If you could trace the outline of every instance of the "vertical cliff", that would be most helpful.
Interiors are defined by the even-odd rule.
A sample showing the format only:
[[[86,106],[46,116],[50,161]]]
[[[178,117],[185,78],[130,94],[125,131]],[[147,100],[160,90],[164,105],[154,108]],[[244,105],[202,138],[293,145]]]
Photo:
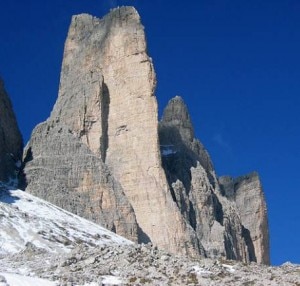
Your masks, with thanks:
[[[173,198],[184,217],[194,229],[206,255],[212,257],[222,255],[227,258],[240,260],[248,262],[253,261],[269,264],[269,243],[267,217],[265,201],[259,179],[256,173],[233,180],[232,178],[222,177],[218,180],[214,170],[213,165],[207,152],[199,140],[195,139],[193,127],[187,108],[181,97],[177,96],[170,100],[164,111],[162,119],[159,125],[159,130],[163,167],[167,176],[170,189]]]
[[[134,241],[138,241],[138,229],[135,215],[131,204],[124,193],[124,189],[109,169],[104,163],[108,141],[107,134],[108,123],[109,93],[103,78],[103,73],[100,65],[103,49],[109,28],[106,20],[97,19],[89,15],[84,14],[73,17],[65,47],[64,57],[62,67],[59,94],[57,101],[50,116],[47,121],[37,126],[34,130],[24,153],[26,184],[26,190],[72,212],[99,223],[108,228]]]
[[[137,228],[135,216],[133,210],[120,185],[98,156],[93,153],[72,131],[69,127],[61,123],[53,125],[49,122],[44,122],[36,127],[33,131],[29,142],[25,149],[24,156],[25,170],[27,185],[26,191],[32,194],[42,198],[76,214],[93,221],[99,223],[103,226],[135,241],[137,240]]]
[[[157,103],[154,94],[156,81],[151,58],[147,55],[144,30],[137,12],[133,7],[123,7],[115,10],[101,19],[84,14],[73,17],[66,42],[62,67],[59,95],[50,117],[47,121],[35,129],[26,150],[26,165],[27,191],[40,196],[88,218],[110,225],[109,219],[103,219],[101,208],[93,208],[93,214],[89,211],[90,197],[94,198],[95,204],[99,204],[99,197],[107,186],[102,184],[107,172],[116,180],[109,192],[114,197],[116,186],[124,192],[123,201],[127,202],[134,211],[138,241],[143,242],[151,242],[170,251],[188,253],[192,255],[199,253],[199,246],[193,230],[184,220],[170,195],[167,181],[162,167],[158,139]],[[121,215],[119,225],[132,223],[132,212],[128,222],[129,206],[120,207],[117,199],[115,204],[109,205],[113,216],[117,217],[116,212],[122,213],[125,208],[124,220]],[[45,178],[41,174],[45,165],[51,170],[49,180],[56,182],[43,187]],[[116,231],[132,239],[132,227],[129,227],[129,233]],[[101,167],[95,167],[95,162],[90,162],[91,158],[98,158],[97,164]],[[64,159],[62,154],[68,154],[69,160]],[[80,151],[75,148],[80,144]],[[52,156],[58,152],[59,156]],[[83,194],[89,198],[84,198]]]
[[[243,227],[243,235],[247,243],[248,250],[250,255],[250,260],[265,264],[270,264],[269,245],[269,234],[267,212],[263,189],[258,174],[254,172],[247,175],[236,178],[235,179],[227,176],[221,177],[219,179],[222,193],[230,200],[234,201],[236,203]]]
[[[256,228],[249,229],[241,210],[242,199],[231,199],[222,192],[209,155],[200,141],[195,139],[192,123],[186,106],[180,97],[175,97],[166,107],[162,121],[158,123],[157,104],[155,95],[156,79],[152,61],[147,52],[144,30],[137,12],[133,7],[123,7],[113,10],[101,20],[86,14],[73,16],[65,46],[58,99],[48,120],[36,127],[26,148],[24,157],[27,186],[26,190],[73,212],[100,223],[112,230],[131,239],[141,242],[149,242],[175,253],[182,253],[194,256],[224,257],[246,261],[254,260],[248,246],[250,237],[252,243],[254,238],[250,236],[245,237],[245,229],[255,232]],[[256,257],[264,254],[255,251]]]
[[[0,181],[4,182],[8,182],[12,183],[16,185],[19,169],[21,167],[22,153],[23,143],[22,138],[17,124],[16,119],[12,106],[11,102],[5,89],[3,81],[0,78]]]

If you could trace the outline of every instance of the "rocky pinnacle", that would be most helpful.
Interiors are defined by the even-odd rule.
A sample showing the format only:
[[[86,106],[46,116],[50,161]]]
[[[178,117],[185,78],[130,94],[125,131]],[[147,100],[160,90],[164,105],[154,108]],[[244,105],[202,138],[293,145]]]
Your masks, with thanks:
[[[130,239],[145,243],[150,242],[159,247],[168,251],[192,256],[223,257],[249,262],[254,261],[268,263],[268,250],[263,251],[261,245],[265,243],[267,249],[267,234],[266,212],[262,211],[256,216],[243,211],[242,202],[247,193],[242,184],[237,192],[236,199],[229,198],[221,188],[208,153],[201,142],[195,138],[192,124],[187,108],[182,99],[178,96],[171,100],[165,110],[162,121],[158,122],[158,110],[155,94],[156,78],[152,61],[148,54],[144,30],[139,15],[133,7],[122,7],[114,10],[101,19],[85,14],[73,16],[65,45],[58,98],[48,120],[35,128],[24,155],[27,190],[68,210],[102,224],[108,228]],[[254,191],[251,195],[251,206],[266,206],[262,193]],[[255,217],[260,220],[257,225],[249,226],[248,221]]]

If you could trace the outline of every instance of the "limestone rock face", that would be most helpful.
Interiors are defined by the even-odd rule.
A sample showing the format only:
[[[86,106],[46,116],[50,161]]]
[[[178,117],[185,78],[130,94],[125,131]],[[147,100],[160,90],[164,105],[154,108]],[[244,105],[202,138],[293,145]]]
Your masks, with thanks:
[[[222,191],[209,156],[201,142],[195,138],[192,123],[186,106],[179,96],[171,100],[165,110],[162,121],[158,122],[157,102],[154,95],[156,79],[151,58],[147,54],[145,35],[138,13],[131,7],[123,7],[112,10],[106,17],[100,19],[84,14],[73,17],[66,42],[62,67],[59,95],[49,119],[35,128],[24,155],[27,186],[26,190],[79,215],[97,222],[127,238],[141,242],[150,242],[173,253],[181,253],[193,256],[225,257],[245,261],[254,260],[250,245],[260,233],[256,226],[248,227],[246,217],[239,211],[242,207],[242,199],[232,200]],[[255,257],[260,261],[257,257],[265,254],[255,249]],[[254,234],[245,236],[246,230]],[[244,190],[241,183],[240,192]]]
[[[11,182],[18,177],[18,171],[21,166],[23,142],[22,137],[17,124],[15,115],[12,106],[11,102],[5,90],[3,81],[0,78],[0,181],[5,182]]]
[[[48,122],[44,122],[36,127],[33,132],[29,143],[25,149],[24,156],[25,170],[27,185],[26,191],[55,204],[69,211],[100,224],[110,230],[114,231],[127,237],[132,240],[137,241],[137,228],[135,216],[133,210],[120,185],[115,179],[103,162],[78,138],[77,134],[73,134],[70,128],[62,124],[54,125]]]
[[[188,110],[181,97],[177,96],[169,101],[159,125],[159,130],[163,167],[167,176],[172,196],[182,214],[195,231],[198,239],[202,247],[201,251],[205,256],[212,257],[224,256],[229,259],[241,260],[247,262],[254,261],[269,264],[268,229],[265,202],[260,184],[257,175],[246,176],[236,180],[229,178],[222,177],[218,182],[210,157],[200,141],[194,138],[194,133]]]
[[[73,17],[65,47],[64,57],[62,66],[60,86],[58,99],[48,120],[36,127],[27,146],[24,155],[25,159],[25,172],[27,184],[26,190],[74,213],[96,222],[134,241],[138,241],[138,227],[133,209],[131,204],[125,195],[123,188],[104,162],[108,141],[107,133],[108,129],[109,94],[107,86],[104,82],[101,64],[103,57],[103,46],[110,29],[109,21],[113,21],[114,17],[101,20],[85,14]]]
[[[251,261],[255,261],[259,263],[268,264],[270,263],[269,250],[269,240],[268,223],[266,205],[261,183],[257,173],[253,172],[248,175],[242,176],[235,179],[225,176],[219,178],[221,189],[225,196],[236,203],[243,226],[243,233],[246,241],[248,241],[248,249]]]
[[[196,160],[199,160],[202,166],[204,167],[208,174],[214,177],[214,168],[208,153],[200,141],[194,137],[194,131],[193,127],[187,107],[183,100],[179,95],[170,100],[168,104],[164,110],[163,117],[159,124],[160,129],[159,137],[160,135],[160,143],[162,147],[170,145],[176,151],[178,149],[184,149],[184,153],[188,153],[194,162],[192,165],[196,166],[195,165]]]
[[[200,251],[194,231],[185,221],[169,193],[169,187],[162,167],[158,138],[157,102],[154,93],[156,81],[152,63],[146,52],[146,44],[143,26],[135,9],[129,6],[114,10],[101,20],[85,14],[73,17],[66,42],[62,67],[59,96],[49,119],[35,129],[27,149],[25,171],[28,185],[27,190],[60,206],[106,225],[117,225],[116,221],[112,223],[110,217],[119,218],[118,227],[109,227],[126,237],[132,239],[134,230],[132,207],[137,221],[135,225],[140,242],[151,242],[170,251],[188,253],[196,256]],[[50,170],[50,183],[45,186],[45,190],[37,192],[44,183],[45,178],[41,174],[45,164]],[[105,209],[101,203],[102,193],[107,195]],[[111,176],[109,187],[102,182],[107,180],[107,175]],[[121,226],[127,231],[120,232]],[[103,212],[107,212],[107,216],[103,217]],[[123,206],[119,198],[124,201]]]

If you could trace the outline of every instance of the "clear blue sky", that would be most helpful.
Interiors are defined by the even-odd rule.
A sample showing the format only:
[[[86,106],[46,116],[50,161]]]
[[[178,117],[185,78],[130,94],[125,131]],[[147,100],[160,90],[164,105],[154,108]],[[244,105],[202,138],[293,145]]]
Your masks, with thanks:
[[[300,205],[300,167],[300,0],[192,0],[188,1],[148,0],[42,0],[1,0],[0,15],[0,73],[5,82],[13,103],[25,141],[27,141],[34,126],[47,118],[57,97],[59,78],[64,42],[72,14],[87,12],[99,17],[107,13],[109,9],[120,5],[134,5],[140,13],[147,34],[149,53],[153,59],[158,81],[156,93],[161,110],[170,98],[178,94],[184,98],[190,110],[197,136],[204,143],[212,158],[218,175],[228,174],[236,176],[255,170],[259,172],[263,183],[268,206],[271,240],[271,258],[273,264],[280,264],[286,261],[300,263]]]

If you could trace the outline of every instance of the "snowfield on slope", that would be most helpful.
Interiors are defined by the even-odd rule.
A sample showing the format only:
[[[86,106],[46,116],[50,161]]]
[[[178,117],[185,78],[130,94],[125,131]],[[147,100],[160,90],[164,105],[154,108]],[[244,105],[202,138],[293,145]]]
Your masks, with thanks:
[[[34,277],[30,277],[17,274],[13,273],[5,273],[0,272],[0,286],[8,286],[6,285],[13,286],[59,286],[59,282],[55,281],[51,281],[44,279]],[[102,279],[102,284],[107,285],[118,285],[122,284],[122,282],[119,277],[109,276],[103,276]],[[97,286],[100,284],[96,283],[86,283],[83,285],[73,285],[76,286]],[[3,282],[3,278],[4,276],[5,282]]]
[[[58,284],[56,282],[48,281],[47,280],[34,277],[29,277],[16,274],[8,273],[0,273],[0,276],[4,277],[6,281],[7,282],[0,282],[0,286],[4,286],[8,285],[13,286],[58,286]]]
[[[64,210],[52,204],[31,195],[21,190],[0,190],[0,255],[4,255],[8,253],[16,253],[22,251],[27,243],[32,243],[37,247],[42,248],[49,252],[59,253],[64,252],[68,252],[78,244],[84,244],[92,246],[108,245],[113,244],[132,244],[132,242],[107,230],[101,226],[80,217]]]
[[[173,255],[150,244],[135,244],[97,225],[20,190],[7,191],[0,188],[0,286],[53,286],[64,285],[85,286],[108,285],[143,285],[153,286],[170,285],[235,286],[248,285],[291,286],[300,285],[300,266],[288,263],[279,267],[270,267],[253,263],[247,265],[236,261],[208,259],[204,258],[194,259],[179,255]]]

